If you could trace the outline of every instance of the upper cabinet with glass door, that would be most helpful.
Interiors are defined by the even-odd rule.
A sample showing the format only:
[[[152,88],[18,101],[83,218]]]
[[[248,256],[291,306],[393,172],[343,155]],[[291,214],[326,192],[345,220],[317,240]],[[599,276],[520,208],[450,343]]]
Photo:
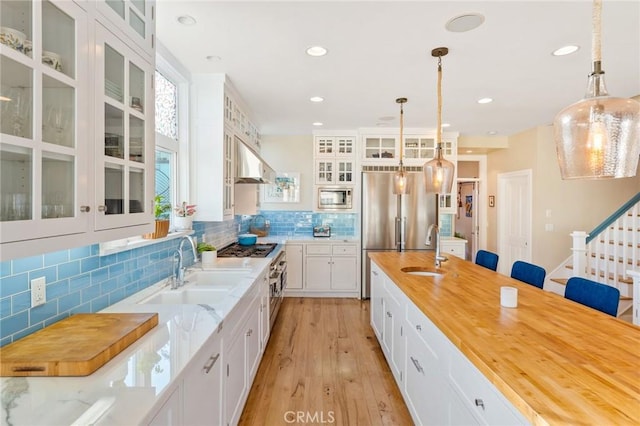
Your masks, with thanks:
[[[96,28],[97,51],[95,80],[96,100],[96,166],[96,229],[101,230],[150,223],[152,219],[154,156],[154,92],[153,87],[154,67],[103,26],[97,23]]]
[[[143,49],[140,53],[152,62],[155,60],[155,0],[98,0],[96,4],[99,12],[104,17],[109,21],[105,26],[110,27],[108,24],[113,24],[138,46]]]
[[[88,141],[89,133],[88,58],[87,15],[76,3],[67,1],[13,1],[3,0],[0,4],[0,174],[0,230],[3,244],[56,236],[85,233],[90,227],[88,175],[91,151]]]

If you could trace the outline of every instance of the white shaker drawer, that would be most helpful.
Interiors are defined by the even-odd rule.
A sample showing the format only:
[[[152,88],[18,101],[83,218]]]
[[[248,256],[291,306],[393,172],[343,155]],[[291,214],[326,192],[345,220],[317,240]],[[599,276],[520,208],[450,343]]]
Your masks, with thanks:
[[[332,247],[330,244],[307,244],[306,247],[306,254],[309,255],[331,255],[331,251]]]
[[[334,244],[332,248],[332,254],[335,255],[356,255],[357,253],[357,246],[354,244]]]

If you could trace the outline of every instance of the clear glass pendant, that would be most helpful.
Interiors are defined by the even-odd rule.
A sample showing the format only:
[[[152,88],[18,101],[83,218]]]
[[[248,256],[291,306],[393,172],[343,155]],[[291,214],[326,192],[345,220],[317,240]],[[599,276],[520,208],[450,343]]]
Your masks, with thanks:
[[[409,188],[407,184],[407,174],[401,166],[398,171],[394,174],[393,183],[393,193],[397,195],[398,194],[410,194]]]
[[[604,73],[600,69],[600,63],[594,63],[594,71],[589,77],[587,93],[584,99],[569,106],[560,112],[554,120],[554,136],[561,173],[563,179],[599,179],[632,177],[636,175],[640,153],[640,103],[632,99],[611,97],[607,93],[604,80]]]
[[[426,192],[430,193],[447,194],[451,192],[454,174],[454,167],[453,163],[445,159],[442,155],[442,147],[440,143],[436,146],[436,157],[424,164],[423,169],[425,180]]]

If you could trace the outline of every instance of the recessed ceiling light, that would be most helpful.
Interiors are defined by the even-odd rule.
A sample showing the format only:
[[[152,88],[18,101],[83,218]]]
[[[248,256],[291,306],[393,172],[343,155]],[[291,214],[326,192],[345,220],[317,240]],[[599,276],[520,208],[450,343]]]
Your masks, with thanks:
[[[3,101],[8,102],[12,101],[12,99],[8,97],[2,96],[0,96],[0,101]]]
[[[313,47],[309,47],[306,51],[307,54],[311,56],[323,56],[327,54],[327,49],[321,46],[311,46]]]
[[[485,104],[490,103],[494,100],[491,98],[485,97],[487,98],[482,98],[477,101],[480,104]]]
[[[206,56],[206,59],[210,61],[220,61],[221,59],[221,57],[216,55],[210,55]]]
[[[552,52],[552,55],[557,56],[562,56],[571,54],[579,50],[579,46],[575,45],[567,45],[557,49]]]
[[[196,19],[191,16],[187,15],[182,15],[184,16],[180,16],[177,18],[178,22],[184,25],[189,26],[193,25],[197,22]]]
[[[486,132],[490,135],[496,135],[498,132],[494,130]]]
[[[323,126],[323,123],[321,122],[315,122],[314,121],[313,126]]]
[[[464,152],[468,153],[473,153],[473,150],[469,149]]]
[[[445,24],[445,28],[449,31],[454,32],[466,32],[474,29],[480,26],[485,20],[484,16],[478,13],[468,13],[453,17]]]
[[[324,100],[324,98],[319,96],[313,96],[315,97],[311,97],[310,100],[312,102],[323,102]]]
[[[380,122],[376,123],[376,126],[379,127],[387,127],[388,125],[388,123],[384,122]]]
[[[440,126],[443,128],[447,128],[450,127],[450,124],[448,123],[444,123]]]

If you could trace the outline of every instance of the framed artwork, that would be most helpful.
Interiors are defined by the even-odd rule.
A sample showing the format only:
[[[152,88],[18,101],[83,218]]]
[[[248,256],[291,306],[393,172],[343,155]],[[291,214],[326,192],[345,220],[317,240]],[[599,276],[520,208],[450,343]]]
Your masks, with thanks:
[[[466,195],[465,198],[465,216],[468,217],[472,217],[473,203],[473,196],[471,195]]]
[[[490,195],[489,198],[489,207],[494,207],[495,205],[495,197],[494,195]]]
[[[300,203],[300,174],[296,172],[278,172],[274,183],[265,186],[263,200],[264,202],[273,203]]]

